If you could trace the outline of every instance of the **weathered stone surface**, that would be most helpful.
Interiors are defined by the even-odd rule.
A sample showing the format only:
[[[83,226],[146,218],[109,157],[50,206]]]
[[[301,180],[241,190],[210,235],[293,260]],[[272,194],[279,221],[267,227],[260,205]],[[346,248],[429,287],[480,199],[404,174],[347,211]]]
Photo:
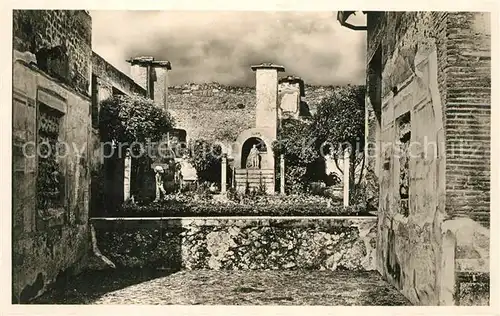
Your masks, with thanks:
[[[358,305],[365,306],[383,306],[410,305],[410,302],[393,287],[386,282],[376,271],[317,271],[297,270],[293,271],[273,270],[248,270],[244,271],[224,270],[215,271],[211,270],[181,271],[177,272],[148,270],[129,270],[122,269],[110,271],[91,271],[70,279],[55,291],[50,292],[36,300],[34,304],[129,304],[152,305],[259,305],[346,306]]]
[[[377,269],[415,304],[430,305],[457,305],[456,294],[458,289],[455,279],[457,268],[485,272],[489,249],[478,245],[488,243],[489,235],[475,226],[479,223],[489,226],[489,182],[490,58],[489,14],[468,12],[380,12],[368,14],[368,69],[369,105],[373,107],[375,119],[367,113],[375,127],[367,125],[368,139],[379,140],[379,155],[367,163],[374,172],[369,171],[370,176],[379,180],[379,202],[377,248]],[[446,220],[457,216],[475,219],[477,223],[460,223],[455,230],[448,228]],[[401,158],[396,141],[410,140],[411,147],[407,147],[406,158]],[[464,243],[463,233],[476,243]],[[472,237],[471,231],[481,232],[478,238]],[[400,137],[408,131],[409,139]],[[401,124],[408,116],[409,123]]]
[[[150,228],[136,229],[129,222],[128,229],[112,229],[111,223],[99,223],[97,219],[92,220],[96,225],[98,243],[102,253],[118,266],[132,267],[147,266],[162,264],[166,266],[189,269],[223,269],[236,270],[259,269],[293,269],[334,270],[338,269],[357,270],[375,270],[373,234],[376,224],[376,217],[372,218],[327,218],[289,219],[285,220],[280,218],[252,219],[241,218],[225,219],[212,218],[208,221],[204,219],[177,219],[151,220]],[[174,226],[173,220],[183,225],[177,233],[169,229],[159,230],[153,227],[163,227]]]
[[[49,74],[56,76],[67,84],[81,93],[89,95],[90,77],[90,60],[92,52],[91,47],[91,16],[83,10],[13,10],[13,49],[22,52],[30,52],[41,57],[41,52],[46,50],[45,65],[38,65],[45,68]],[[57,55],[49,52],[55,48],[62,48],[62,54]],[[41,58],[36,62],[42,62]]]
[[[14,93],[13,120],[14,148],[20,148],[36,140],[37,103],[40,99],[40,91],[44,91],[43,102],[50,108],[56,108],[64,117],[64,125],[60,135],[61,141],[68,145],[60,160],[60,172],[65,184],[63,205],[53,217],[47,216],[37,212],[36,167],[38,161],[36,155],[23,155],[22,151],[12,157],[16,166],[13,173],[13,240],[12,244],[13,256],[13,302],[24,302],[42,293],[48,285],[55,281],[60,273],[77,273],[90,249],[90,241],[87,224],[90,176],[89,178],[89,158],[86,148],[89,138],[90,117],[89,113],[90,99],[70,86],[55,80],[36,68],[17,60],[13,66],[13,89]]]
[[[177,128],[186,130],[188,139],[204,138],[215,141],[222,141],[229,149],[241,132],[255,126],[256,116],[256,87],[236,87],[221,85],[217,83],[208,83],[200,84],[188,83],[184,85],[169,87],[167,96],[168,108],[175,119]],[[302,98],[312,113],[314,112],[321,100],[337,88],[333,86],[313,86],[305,84],[304,89],[305,93]],[[209,116],[211,120],[205,120]]]

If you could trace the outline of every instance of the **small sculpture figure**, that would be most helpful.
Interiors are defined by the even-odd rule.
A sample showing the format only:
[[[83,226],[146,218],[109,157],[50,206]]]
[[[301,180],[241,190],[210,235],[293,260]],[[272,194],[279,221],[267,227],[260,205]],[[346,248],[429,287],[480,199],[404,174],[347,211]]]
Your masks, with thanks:
[[[247,159],[247,168],[259,168],[260,153],[255,144],[254,144],[250,151],[248,156]]]
[[[183,180],[182,168],[181,163],[177,162],[176,161],[175,166],[174,181],[176,186],[179,193],[182,191],[184,185]]]
[[[155,173],[156,193],[156,197],[154,201],[154,202],[158,202],[160,200],[161,196],[162,194],[165,199],[166,197],[166,192],[163,185],[163,180],[162,175],[164,172],[163,168],[160,166],[156,166],[154,169]]]

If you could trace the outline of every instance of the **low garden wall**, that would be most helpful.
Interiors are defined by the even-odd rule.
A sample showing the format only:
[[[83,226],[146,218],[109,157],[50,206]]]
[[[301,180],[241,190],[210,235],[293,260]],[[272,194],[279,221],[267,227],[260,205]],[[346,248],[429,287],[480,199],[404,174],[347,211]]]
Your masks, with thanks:
[[[103,255],[107,256],[118,267],[151,267],[171,269],[231,269],[235,270],[258,269],[363,270],[375,270],[375,257],[377,218],[368,216],[364,217],[257,217],[173,217],[151,218],[91,218],[91,224],[95,227],[98,245]]]

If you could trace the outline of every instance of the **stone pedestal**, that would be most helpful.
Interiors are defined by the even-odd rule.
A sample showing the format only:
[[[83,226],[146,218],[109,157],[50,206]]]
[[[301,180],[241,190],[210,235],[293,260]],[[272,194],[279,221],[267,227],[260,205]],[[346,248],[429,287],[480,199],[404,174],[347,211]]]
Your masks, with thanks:
[[[274,169],[236,169],[235,174],[236,190],[241,193],[245,193],[246,191],[259,190],[260,186],[265,186],[265,192],[268,194],[275,194],[275,182]]]

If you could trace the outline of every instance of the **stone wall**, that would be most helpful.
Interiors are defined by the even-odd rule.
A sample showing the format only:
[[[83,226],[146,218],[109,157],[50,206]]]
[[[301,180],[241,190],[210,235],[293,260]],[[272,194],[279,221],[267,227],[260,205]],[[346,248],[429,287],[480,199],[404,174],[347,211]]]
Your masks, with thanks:
[[[132,78],[125,74],[109,63],[99,55],[92,51],[92,75],[98,77],[101,82],[106,83],[110,86],[118,89],[120,93],[127,94],[134,94],[144,95],[146,94],[146,90],[132,79]]]
[[[255,87],[238,87],[224,86],[217,83],[196,84],[192,83],[168,88],[168,109],[174,117],[178,128],[186,130],[188,139],[202,138],[221,141],[229,148],[241,132],[247,129],[255,127],[256,117],[256,94]],[[317,86],[305,85],[305,95],[303,99],[308,105],[313,113],[321,100],[336,88],[332,86]]]
[[[232,143],[242,131],[255,126],[255,89],[244,87],[230,87],[214,83],[210,84],[187,84],[183,86],[170,87],[168,91],[168,109],[175,119],[177,128],[186,130],[188,140],[202,138],[213,141],[220,140],[230,148]]]
[[[60,276],[70,272],[77,272],[89,251],[88,221],[89,188],[90,184],[88,147],[90,122],[90,99],[72,88],[50,77],[35,67],[17,59],[13,66],[13,165],[12,253],[13,302],[25,302],[41,293]],[[37,190],[38,181],[51,180],[42,177],[47,176],[41,168],[42,159],[35,153],[42,145],[36,141],[40,128],[48,123],[40,119],[38,112],[42,113],[42,105],[60,117],[58,140],[62,143],[68,144],[64,154],[58,158],[56,167],[60,180],[51,187],[42,186]],[[39,197],[47,190],[54,190],[60,202],[55,210],[45,208],[39,203],[48,201]]]
[[[89,251],[88,221],[90,176],[88,147],[90,130],[91,19],[89,14],[82,10],[13,10],[13,147],[12,268],[12,302],[24,302],[40,294],[53,282],[69,274],[77,272],[84,265]],[[57,149],[60,155],[45,154],[43,147],[47,150],[49,143],[53,154]],[[65,144],[65,148],[55,146]],[[37,150],[43,154],[37,155]]]
[[[467,96],[460,96],[454,87],[457,78],[469,78],[470,73],[484,74],[482,69],[474,71],[467,57],[460,58],[454,46],[471,45],[485,51],[484,41],[487,36],[480,36],[466,27],[453,29],[449,26],[459,20],[466,26],[480,14],[468,14],[440,12],[384,12],[368,14],[368,100],[374,111],[371,122],[374,126],[366,128],[377,139],[378,157],[369,163],[378,169],[373,173],[378,177],[380,189],[377,252],[377,266],[379,271],[407,297],[415,304],[430,305],[456,305],[460,279],[456,277],[462,270],[460,262],[467,262],[467,272],[484,272],[488,270],[489,252],[489,231],[475,221],[464,219],[458,227],[453,221],[456,214],[454,203],[465,203],[461,210],[478,209],[480,215],[489,200],[484,198],[487,192],[480,190],[490,186],[485,174],[489,174],[489,159],[476,168],[487,172],[472,174],[464,172],[463,168],[453,178],[449,170],[458,170],[452,166],[457,165],[450,159],[449,146],[459,139],[453,129],[454,120],[462,138],[479,140],[483,144],[485,129],[478,129],[467,120],[471,116],[488,124],[489,114],[489,103],[480,98],[489,94],[488,78],[477,82],[478,87],[460,84]],[[473,103],[480,103],[472,110],[465,110],[466,106],[459,106],[464,110],[454,110],[457,99],[469,103],[467,93],[473,93]],[[457,186],[457,182],[463,184],[466,179],[478,180],[477,185]],[[476,219],[474,213],[461,211],[462,215]],[[468,164],[469,159],[462,156],[459,165]],[[457,119],[457,111],[468,113]],[[451,197],[452,190],[462,195]],[[470,195],[471,199],[464,199],[466,190]],[[454,62],[463,62],[462,66],[455,66]],[[455,76],[458,68],[461,74]],[[479,111],[483,116],[475,116]],[[476,302],[484,303],[484,298]]]
[[[275,218],[215,217],[210,218],[117,219],[93,218],[92,223],[96,228],[98,244],[101,252],[119,267],[139,267],[150,266],[168,268],[197,269],[224,269],[237,270],[260,269],[298,269],[331,270],[341,269],[356,270],[375,270],[375,256],[376,217],[341,217]]]
[[[22,52],[28,52],[37,56],[39,67],[52,76],[61,80],[82,93],[89,95],[91,64],[91,17],[86,11],[80,10],[13,10],[13,49]]]

